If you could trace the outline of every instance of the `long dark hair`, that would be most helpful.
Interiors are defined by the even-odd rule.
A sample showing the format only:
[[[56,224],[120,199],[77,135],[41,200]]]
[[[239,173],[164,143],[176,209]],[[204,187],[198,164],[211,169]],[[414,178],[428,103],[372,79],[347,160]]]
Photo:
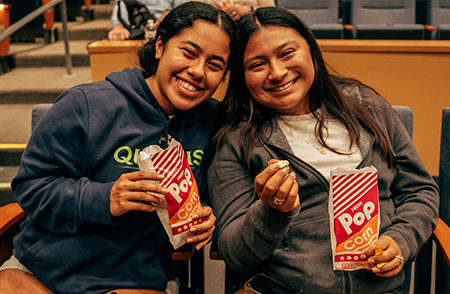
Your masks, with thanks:
[[[230,39],[230,54],[227,71],[229,69],[235,47],[235,31],[235,24],[231,18],[224,12],[208,4],[196,1],[192,1],[180,5],[173,9],[161,22],[158,27],[155,37],[144,44],[144,45],[138,52],[139,61],[141,66],[144,71],[144,77],[147,78],[155,74],[159,63],[157,59],[155,59],[155,47],[156,41],[159,36],[164,46],[172,37],[179,35],[184,29],[192,27],[195,20],[202,20],[218,26],[224,30],[228,35]]]
[[[328,70],[317,41],[307,26],[293,14],[281,8],[273,7],[262,7],[243,17],[239,20],[237,29],[236,58],[230,76],[230,86],[224,102],[228,108],[227,120],[214,139],[214,144],[217,151],[225,140],[228,134],[243,122],[240,139],[241,152],[245,155],[246,164],[250,167],[250,153],[257,143],[259,137],[264,140],[262,129],[269,128],[268,137],[274,129],[277,116],[273,109],[260,104],[253,99],[247,87],[245,80],[245,73],[243,61],[247,44],[252,36],[264,26],[279,26],[291,28],[297,31],[307,42],[314,66],[315,74],[314,81],[309,91],[309,108],[318,121],[315,131],[315,136],[320,144],[339,154],[344,154],[327,145],[324,139],[325,121],[331,116],[342,122],[348,130],[350,138],[351,146],[358,143],[360,136],[360,125],[375,136],[375,143],[379,145],[383,155],[391,167],[394,162],[393,152],[387,139],[377,120],[373,117],[368,108],[368,102],[355,99],[342,91],[343,85],[363,86],[362,82],[352,79],[331,75]]]

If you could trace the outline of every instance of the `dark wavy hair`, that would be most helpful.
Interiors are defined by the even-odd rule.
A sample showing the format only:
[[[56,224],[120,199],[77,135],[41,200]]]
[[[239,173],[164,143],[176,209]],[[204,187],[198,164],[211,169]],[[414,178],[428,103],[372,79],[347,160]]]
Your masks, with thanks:
[[[138,52],[139,61],[141,66],[144,71],[144,77],[147,78],[156,73],[159,61],[155,57],[155,47],[156,41],[159,36],[164,46],[172,37],[179,35],[184,29],[192,27],[195,20],[202,20],[218,26],[224,30],[228,35],[230,39],[230,54],[227,71],[230,68],[231,60],[233,60],[236,36],[235,22],[224,12],[208,4],[196,1],[192,1],[180,5],[175,8],[168,14],[164,18],[158,26],[155,38],[151,39],[143,45],[143,46]]]
[[[241,151],[245,156],[246,163],[250,167],[250,153],[257,143],[257,137],[264,139],[262,129],[270,128],[269,136],[274,129],[277,116],[273,109],[260,104],[253,99],[248,89],[245,81],[244,54],[250,38],[262,28],[268,26],[280,26],[294,29],[304,38],[309,46],[309,51],[314,65],[315,75],[313,83],[309,91],[309,98],[308,102],[310,110],[318,120],[315,131],[315,136],[320,144],[339,154],[344,154],[327,145],[324,136],[326,129],[325,122],[328,116],[334,117],[343,123],[349,131],[351,145],[357,144],[360,137],[360,125],[375,136],[375,141],[380,147],[383,155],[391,167],[394,163],[394,157],[390,144],[377,120],[373,116],[368,109],[369,105],[368,102],[351,97],[342,90],[346,86],[365,86],[376,93],[373,89],[354,79],[342,77],[337,75],[331,75],[328,70],[317,41],[305,23],[300,20],[297,16],[284,9],[276,7],[262,7],[241,18],[237,25],[237,43],[235,64],[231,70],[230,83],[227,95],[224,101],[228,109],[227,120],[214,139],[213,143],[217,152],[230,132],[234,130],[243,122],[240,140]]]

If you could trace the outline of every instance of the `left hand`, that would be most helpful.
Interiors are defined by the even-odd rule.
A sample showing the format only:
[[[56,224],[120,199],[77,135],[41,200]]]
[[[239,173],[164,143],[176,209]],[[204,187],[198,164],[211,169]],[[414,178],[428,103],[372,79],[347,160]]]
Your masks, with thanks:
[[[250,8],[244,5],[240,4],[234,4],[226,9],[225,11],[235,22],[239,20],[241,16],[242,16],[250,12],[251,10]]]
[[[383,235],[368,249],[361,253],[361,260],[367,260],[369,263],[374,265],[378,263],[384,262],[388,263],[379,268],[373,265],[372,271],[377,275],[381,277],[391,277],[397,275],[402,269],[404,264],[401,251],[398,245],[391,237]],[[375,251],[374,246],[378,247],[384,251],[381,255],[375,255]]]
[[[197,213],[193,215],[193,220],[201,218],[205,220],[200,224],[191,227],[190,230],[195,235],[187,239],[187,243],[191,244],[192,243],[199,243],[194,247],[197,251],[204,247],[211,240],[215,227],[216,218],[213,213],[211,207],[202,207],[202,209]]]

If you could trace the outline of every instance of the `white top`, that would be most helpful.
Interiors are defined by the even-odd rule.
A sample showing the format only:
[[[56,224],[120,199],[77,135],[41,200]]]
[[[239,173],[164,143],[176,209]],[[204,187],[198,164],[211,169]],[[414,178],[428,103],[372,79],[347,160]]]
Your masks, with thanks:
[[[350,149],[350,140],[348,131],[342,123],[335,119],[328,119],[326,125],[328,129],[328,133],[324,137],[327,144],[340,152],[349,153],[349,155],[342,155],[335,153],[324,147],[322,147],[315,137],[315,128],[317,120],[312,113],[308,114],[295,116],[283,115],[279,121],[279,125],[286,137],[295,155],[309,164],[322,173],[328,181],[330,178],[330,170],[339,167],[356,168],[362,159],[360,151],[356,144]]]

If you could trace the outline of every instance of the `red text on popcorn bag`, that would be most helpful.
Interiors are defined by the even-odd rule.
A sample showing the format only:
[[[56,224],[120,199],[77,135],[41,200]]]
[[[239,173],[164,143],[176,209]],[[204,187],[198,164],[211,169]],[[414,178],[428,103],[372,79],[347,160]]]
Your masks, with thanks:
[[[201,205],[198,193],[197,185],[193,174],[188,163],[185,153],[180,144],[176,146],[151,155],[151,159],[153,163],[156,172],[164,177],[160,184],[169,191],[166,195],[167,208],[169,215],[171,229],[174,236],[188,231],[191,226],[203,222],[204,219],[192,220],[192,216],[201,209]]]
[[[360,259],[361,253],[375,243],[378,239],[379,225],[379,208],[378,193],[377,172],[374,167],[370,167],[360,170],[354,171],[333,170],[331,180],[330,207],[331,227],[334,270],[355,270],[363,268],[364,261]]]

